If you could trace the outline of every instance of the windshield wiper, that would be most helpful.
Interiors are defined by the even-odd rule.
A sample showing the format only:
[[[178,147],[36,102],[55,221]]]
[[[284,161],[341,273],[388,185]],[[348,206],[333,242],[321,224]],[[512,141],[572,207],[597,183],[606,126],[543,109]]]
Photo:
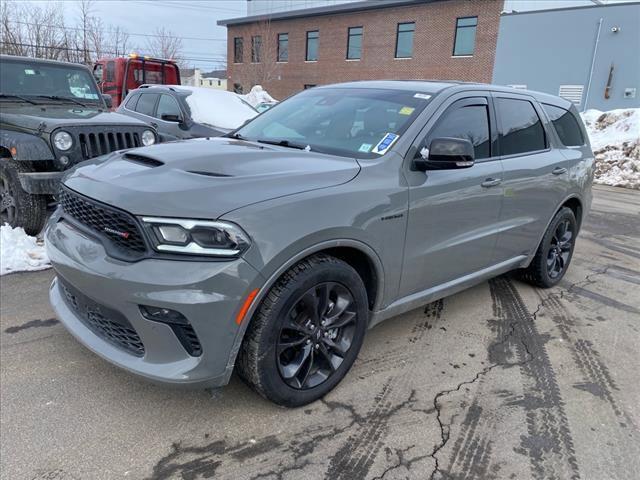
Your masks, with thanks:
[[[25,102],[35,105],[37,105],[37,102],[35,102],[29,99],[19,95],[12,94],[8,94],[0,93],[0,98],[16,98]]]
[[[245,138],[245,137],[239,133],[231,132],[222,136],[226,137],[231,138],[242,140],[246,139]]]
[[[73,98],[69,97],[65,97],[54,95],[37,95],[38,98],[43,98],[61,101],[69,101],[83,107],[87,107],[87,105]]]
[[[296,143],[285,139],[279,140],[258,139],[257,142],[261,143],[274,145],[297,149],[302,150],[310,150],[310,145]]]

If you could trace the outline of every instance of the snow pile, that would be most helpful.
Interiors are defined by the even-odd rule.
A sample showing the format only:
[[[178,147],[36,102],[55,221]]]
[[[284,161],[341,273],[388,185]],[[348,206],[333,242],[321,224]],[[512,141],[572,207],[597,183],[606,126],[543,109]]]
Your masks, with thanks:
[[[6,224],[0,227],[0,275],[21,271],[29,271],[42,270],[50,267],[49,261],[45,251],[44,247],[37,242],[36,238],[28,236],[22,228],[13,228]]]
[[[234,93],[225,91],[199,87],[194,87],[175,85],[171,86],[178,90],[188,90],[192,94],[186,97],[186,101],[191,111],[191,117],[195,122],[230,130],[238,128],[246,121],[256,116],[258,113]]]
[[[634,109],[621,109],[604,112],[596,110],[587,110],[582,115],[596,159],[596,169],[594,183],[640,189],[640,108]]]
[[[274,98],[270,96],[268,92],[260,85],[255,85],[248,94],[244,95],[237,95],[254,107],[261,103],[272,103],[277,102]]]

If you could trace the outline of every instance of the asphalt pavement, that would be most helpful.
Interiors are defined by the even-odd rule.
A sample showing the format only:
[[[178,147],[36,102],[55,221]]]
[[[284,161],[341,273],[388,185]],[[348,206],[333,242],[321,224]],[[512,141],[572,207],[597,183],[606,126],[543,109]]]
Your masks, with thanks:
[[[47,296],[52,271],[14,274],[0,277],[0,463],[2,479],[55,480],[86,479],[407,479],[634,479],[640,475],[640,191],[596,187],[593,207],[580,235],[570,269],[558,288],[537,290],[508,274],[381,324],[369,332],[358,360],[345,380],[323,400],[295,410],[276,407],[256,395],[234,376],[228,387],[216,392],[178,390],[150,384],[114,367],[82,347],[54,317]]]

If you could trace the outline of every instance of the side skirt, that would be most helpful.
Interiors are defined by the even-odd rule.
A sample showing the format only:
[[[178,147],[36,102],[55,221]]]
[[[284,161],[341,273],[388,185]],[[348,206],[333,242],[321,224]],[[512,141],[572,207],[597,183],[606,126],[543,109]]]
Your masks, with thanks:
[[[512,270],[521,267],[527,262],[527,255],[521,255],[516,257],[440,285],[407,296],[397,300],[393,303],[384,309],[371,313],[369,329],[383,321],[402,314],[437,300],[459,292],[484,281]]]

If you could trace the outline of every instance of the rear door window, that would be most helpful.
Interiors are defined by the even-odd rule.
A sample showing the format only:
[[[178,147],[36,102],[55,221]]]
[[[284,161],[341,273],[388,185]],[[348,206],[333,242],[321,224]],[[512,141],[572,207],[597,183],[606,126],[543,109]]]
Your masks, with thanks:
[[[469,99],[465,99],[453,104],[443,115],[439,121],[429,134],[425,146],[429,146],[432,140],[436,138],[451,137],[465,139],[469,140],[474,146],[475,160],[491,157],[490,146],[490,133],[488,105],[469,105]],[[460,105],[463,101],[465,105]]]
[[[132,111],[135,111],[137,100],[138,102],[139,95],[131,95],[127,100],[124,107]]]
[[[559,107],[547,104],[542,104],[543,108],[550,119],[563,145],[568,146],[582,146],[585,142],[581,129],[574,115],[569,111]]]
[[[142,114],[149,116],[153,116],[154,114],[155,106],[158,100],[159,94],[154,94],[149,93],[145,94],[141,94],[136,106],[135,111]]]
[[[499,138],[501,155],[505,156],[509,155],[522,154],[538,151],[546,149],[546,139],[544,129],[541,121],[532,103],[528,100],[508,98],[497,98],[496,106],[500,124]]]

